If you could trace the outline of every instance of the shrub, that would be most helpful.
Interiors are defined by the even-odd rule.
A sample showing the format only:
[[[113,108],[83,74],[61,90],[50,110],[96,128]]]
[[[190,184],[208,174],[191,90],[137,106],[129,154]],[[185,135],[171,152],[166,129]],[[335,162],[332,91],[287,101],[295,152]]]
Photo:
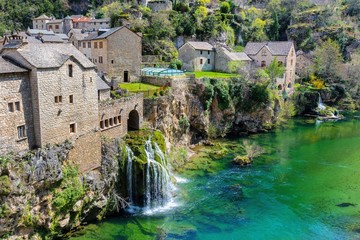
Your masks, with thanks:
[[[67,211],[72,208],[77,201],[84,195],[84,187],[78,176],[79,175],[77,167],[69,165],[67,166],[63,166],[62,171],[63,169],[63,179],[60,186],[60,189],[57,189],[54,194],[53,205],[59,212]]]
[[[185,132],[190,126],[190,124],[188,119],[185,115],[181,115],[183,116],[179,119],[179,125],[181,129]]]
[[[157,97],[158,95],[157,91],[156,93],[155,91],[153,94],[154,97]]]
[[[161,95],[159,96],[164,96],[165,94],[166,93],[162,90],[160,90],[159,94]]]

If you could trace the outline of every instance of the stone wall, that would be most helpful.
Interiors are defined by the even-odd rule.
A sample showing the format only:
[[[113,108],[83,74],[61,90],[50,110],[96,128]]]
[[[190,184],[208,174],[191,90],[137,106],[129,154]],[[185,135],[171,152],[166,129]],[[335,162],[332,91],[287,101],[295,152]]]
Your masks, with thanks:
[[[108,137],[117,138],[122,137],[127,134],[128,128],[128,121],[129,115],[132,110],[136,110],[139,116],[139,124],[141,127],[143,120],[143,96],[142,92],[137,94],[134,94],[128,97],[124,97],[119,99],[104,101],[99,103],[98,124],[98,130],[100,130],[102,135]]]
[[[38,69],[36,76],[32,76],[32,88],[37,88],[37,94],[34,95],[34,100],[38,102],[38,106],[34,107],[35,111],[38,111],[38,118],[34,121],[38,124],[36,128],[37,136],[36,142],[38,146],[42,146],[48,143],[57,143],[62,142],[67,139],[73,140],[80,136],[93,130],[97,127],[98,102],[98,98],[96,86],[96,72],[92,69],[84,69],[75,61],[69,58],[60,69]],[[69,77],[68,70],[69,65],[73,65],[73,77]],[[70,124],[75,124],[75,131],[71,133]],[[70,101],[70,95],[73,95],[73,102]],[[56,97],[58,98],[56,103]]]
[[[0,154],[5,154],[6,152],[20,150],[26,150],[34,145],[34,132],[31,99],[31,92],[29,91],[30,85],[28,72],[23,73],[0,74]],[[25,126],[26,136],[19,138],[18,129],[21,126]],[[9,111],[9,104],[11,105],[13,111]]]
[[[113,77],[119,80],[119,82],[124,82],[124,76],[126,70],[128,72],[129,80],[130,82],[138,79],[140,75],[140,71],[142,59],[142,38],[138,35],[127,28],[124,27],[107,37],[108,43],[108,75],[111,79]]]
[[[182,77],[160,77],[146,76],[142,76],[141,78],[141,82],[147,83],[158,86],[168,86],[172,88],[180,88],[180,89],[185,87],[189,84],[193,84],[195,81],[195,75],[187,76],[189,75]]]

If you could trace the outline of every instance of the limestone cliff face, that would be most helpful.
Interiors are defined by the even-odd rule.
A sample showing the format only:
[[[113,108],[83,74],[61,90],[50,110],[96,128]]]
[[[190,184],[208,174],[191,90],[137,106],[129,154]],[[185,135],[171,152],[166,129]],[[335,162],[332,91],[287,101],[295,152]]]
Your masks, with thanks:
[[[173,88],[171,93],[164,96],[152,99],[144,99],[144,121],[148,121],[150,126],[163,132],[169,143],[180,145],[185,145],[194,144],[209,138],[224,137],[227,135],[238,135],[257,132],[271,129],[277,123],[280,110],[280,104],[278,100],[272,102],[262,107],[252,111],[245,111],[236,107],[232,98],[229,105],[226,109],[220,107],[219,99],[216,95],[211,101],[209,109],[205,111],[205,85],[203,80],[196,80],[195,83],[184,84],[181,88]],[[184,123],[187,119],[189,126],[184,128]]]
[[[117,145],[113,143],[103,143],[101,167],[82,174],[78,172],[77,168],[68,161],[68,155],[72,147],[72,143],[66,142],[59,145],[48,147],[24,154],[10,155],[6,157],[0,157],[0,238],[18,239],[16,238],[28,239],[35,236],[42,237],[46,235],[50,237],[58,237],[70,230],[77,227],[84,222],[99,219],[121,207],[122,200],[117,193],[118,169],[120,164],[112,158],[118,153]],[[40,236],[39,232],[45,235]]]

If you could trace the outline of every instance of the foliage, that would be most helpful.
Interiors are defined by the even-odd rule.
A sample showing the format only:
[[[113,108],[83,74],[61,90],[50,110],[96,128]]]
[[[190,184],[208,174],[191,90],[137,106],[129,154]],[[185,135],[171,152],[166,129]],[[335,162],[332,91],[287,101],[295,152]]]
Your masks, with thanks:
[[[314,53],[315,60],[315,65],[314,67],[316,75],[323,79],[329,83],[337,82],[339,80],[340,76],[339,77],[340,67],[342,62],[342,58],[340,53],[340,49],[339,45],[335,42],[331,40],[324,41],[324,43],[317,47]]]
[[[65,212],[69,211],[80,198],[83,197],[85,191],[83,184],[79,178],[79,174],[77,166],[68,165],[64,165],[62,169],[63,173],[63,178],[61,182],[60,188],[55,190],[54,194],[54,198],[52,203],[54,208],[59,212]]]
[[[179,120],[179,125],[183,132],[186,132],[189,127],[190,127],[190,123],[188,119],[185,115],[182,115],[180,119]]]
[[[244,72],[245,63],[242,61],[230,61],[228,64],[228,68],[231,73],[237,73],[239,74]]]
[[[11,183],[9,177],[6,175],[0,177],[0,196],[6,196],[10,194],[11,190]]]
[[[314,75],[311,75],[310,77],[310,81],[314,88],[314,89],[318,89],[320,90],[325,88],[325,82],[322,80],[318,78]]]
[[[265,71],[268,75],[270,79],[271,83],[271,86],[274,90],[276,86],[276,79],[283,76],[283,75],[285,71],[285,66],[284,68],[283,64],[279,64],[279,63],[276,56],[273,61],[265,68]]]
[[[180,60],[178,59],[174,59],[170,62],[169,67],[169,68],[176,69],[180,70],[182,68],[183,64],[184,63]]]
[[[224,1],[225,2],[221,2],[220,8],[220,12],[222,13],[226,13],[225,14],[230,12],[230,5],[229,3]]]
[[[249,140],[243,140],[241,146],[241,148],[245,151],[247,156],[250,160],[251,161],[256,157],[257,157],[265,153],[265,150],[260,146],[253,142],[252,144]]]
[[[204,109],[205,107],[205,111],[209,110],[214,98],[215,97],[216,97],[218,101],[218,105],[221,110],[223,110],[229,107],[230,107],[231,101],[230,95],[229,92],[229,87],[227,82],[223,80],[215,79],[206,79],[208,78],[204,79],[205,90],[204,92],[205,104]]]
[[[218,134],[217,135],[218,130],[215,124],[216,123],[210,122],[208,126],[208,132],[207,130],[208,137],[209,139],[213,139],[217,138]]]

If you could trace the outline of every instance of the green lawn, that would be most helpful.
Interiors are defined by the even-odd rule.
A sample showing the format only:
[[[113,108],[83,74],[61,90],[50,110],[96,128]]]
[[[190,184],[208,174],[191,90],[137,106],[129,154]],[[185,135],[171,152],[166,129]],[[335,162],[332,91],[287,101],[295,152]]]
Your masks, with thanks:
[[[195,74],[195,77],[198,78],[208,77],[209,78],[230,78],[240,76],[237,74],[224,73],[218,72],[212,72],[202,71],[198,71],[196,72],[185,72],[188,74]]]
[[[160,87],[149,84],[141,83],[123,83],[119,84],[120,88],[125,89],[126,89],[131,92],[142,92],[147,91],[158,90]]]

